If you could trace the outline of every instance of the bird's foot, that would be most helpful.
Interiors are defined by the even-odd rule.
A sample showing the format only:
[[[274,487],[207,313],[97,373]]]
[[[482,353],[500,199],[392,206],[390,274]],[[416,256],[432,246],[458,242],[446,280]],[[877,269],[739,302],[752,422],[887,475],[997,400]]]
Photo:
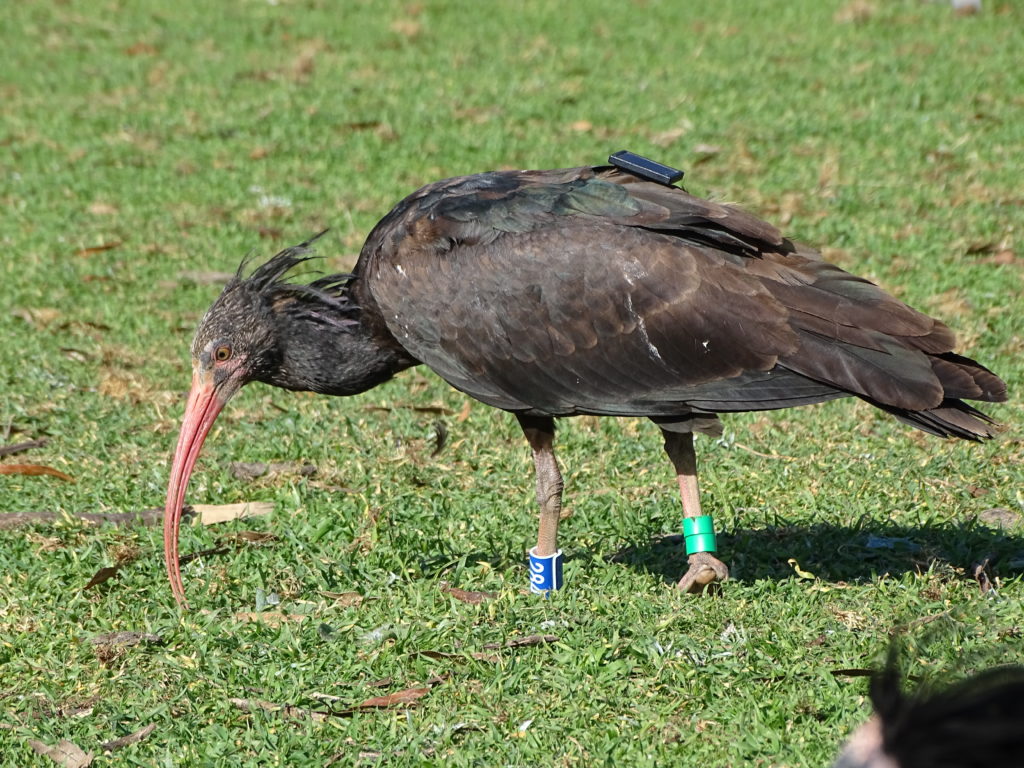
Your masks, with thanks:
[[[692,554],[688,557],[689,566],[688,570],[676,585],[680,591],[696,594],[704,592],[711,585],[728,579],[728,569],[726,565],[709,552],[700,552]]]

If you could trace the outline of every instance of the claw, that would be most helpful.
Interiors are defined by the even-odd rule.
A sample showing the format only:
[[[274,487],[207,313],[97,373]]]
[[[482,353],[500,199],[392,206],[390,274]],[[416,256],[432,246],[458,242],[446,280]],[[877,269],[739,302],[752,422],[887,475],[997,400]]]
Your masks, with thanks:
[[[700,552],[689,556],[689,568],[677,584],[677,588],[681,591],[694,594],[705,592],[708,588],[714,584],[728,579],[728,569],[725,564],[708,552]]]

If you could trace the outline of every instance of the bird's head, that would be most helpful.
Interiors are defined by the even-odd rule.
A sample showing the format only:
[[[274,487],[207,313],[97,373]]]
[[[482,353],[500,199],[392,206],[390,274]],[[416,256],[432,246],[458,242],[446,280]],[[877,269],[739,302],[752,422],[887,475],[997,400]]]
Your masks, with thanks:
[[[281,319],[314,301],[322,303],[339,302],[325,289],[338,283],[337,276],[307,286],[287,282],[285,277],[293,267],[311,258],[309,246],[317,237],[281,252],[247,276],[243,278],[244,263],[199,323],[191,348],[193,371],[192,383],[173,460],[164,515],[164,541],[167,572],[176,600],[186,606],[179,565],[178,538],[186,487],[203,443],[219,413],[231,397],[249,381],[273,381],[281,366],[284,344]]]

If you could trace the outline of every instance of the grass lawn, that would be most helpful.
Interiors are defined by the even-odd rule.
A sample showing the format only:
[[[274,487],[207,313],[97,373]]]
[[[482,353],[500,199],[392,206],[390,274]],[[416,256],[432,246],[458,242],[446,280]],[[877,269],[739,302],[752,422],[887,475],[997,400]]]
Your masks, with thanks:
[[[49,466],[73,478],[0,473],[0,688],[0,766],[54,766],[29,745],[67,740],[96,755],[93,766],[550,765],[825,766],[867,709],[859,670],[879,663],[894,629],[913,623],[905,665],[914,675],[944,680],[1015,657],[1024,643],[1024,449],[1019,391],[1024,380],[1024,197],[1021,188],[1024,6],[993,0],[976,16],[956,16],[947,3],[795,0],[722,2],[353,2],[240,0],[233,3],[63,0],[5,5],[0,73],[0,446],[45,437],[47,444],[0,461]],[[571,517],[561,526],[567,588],[548,601],[528,595],[525,555],[536,533],[531,459],[513,417],[467,400],[425,369],[415,369],[364,395],[340,400],[250,386],[222,414],[191,481],[190,503],[273,502],[273,514],[183,530],[182,552],[220,549],[184,567],[193,610],[178,611],[164,577],[159,526],[88,524],[78,514],[133,513],[161,506],[189,374],[188,346],[194,325],[245,254],[269,255],[326,227],[324,270],[349,268],[367,232],[403,195],[436,178],[503,167],[544,168],[598,163],[624,147],[686,169],[690,192],[738,202],[957,329],[962,349],[1006,378],[1012,402],[990,410],[1008,429],[982,446],[929,438],[856,401],[728,418],[722,440],[698,440],[706,505],[718,518],[722,553],[735,575],[715,599],[680,596],[672,586],[685,567],[676,534],[681,514],[656,427],[642,420],[567,419],[558,434]],[[982,596],[971,567],[988,556],[999,597]],[[235,476],[233,461],[284,465],[253,480]],[[152,725],[144,739],[106,753],[101,745]],[[117,577],[83,590],[97,570],[118,565]],[[476,604],[452,588],[495,595]]]

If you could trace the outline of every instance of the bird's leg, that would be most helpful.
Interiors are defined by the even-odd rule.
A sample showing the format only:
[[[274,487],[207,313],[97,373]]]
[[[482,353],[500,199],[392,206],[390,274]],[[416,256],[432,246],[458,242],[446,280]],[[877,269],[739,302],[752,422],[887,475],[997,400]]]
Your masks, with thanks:
[[[682,433],[663,430],[665,449],[675,468],[682,502],[685,528],[688,519],[703,518],[700,501],[696,459],[692,433]],[[697,551],[688,555],[689,568],[678,583],[678,588],[683,591],[694,593],[703,591],[707,586],[717,581],[723,581],[728,578],[728,568],[710,551]],[[686,537],[700,540],[705,537]]]
[[[530,553],[531,590],[539,592],[561,588],[561,555],[557,546],[557,533],[560,520],[563,483],[553,449],[554,423],[552,418],[517,415],[518,420],[532,450],[536,477],[536,497],[540,509],[537,545]]]
[[[548,556],[557,552],[557,532],[560,519],[563,482],[555,457],[553,448],[554,426],[553,419],[549,417],[540,417],[518,416],[519,422],[532,450],[536,476],[536,496],[540,511],[540,519],[536,553],[541,556]]]

